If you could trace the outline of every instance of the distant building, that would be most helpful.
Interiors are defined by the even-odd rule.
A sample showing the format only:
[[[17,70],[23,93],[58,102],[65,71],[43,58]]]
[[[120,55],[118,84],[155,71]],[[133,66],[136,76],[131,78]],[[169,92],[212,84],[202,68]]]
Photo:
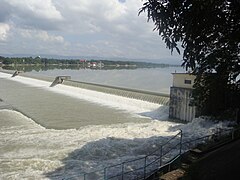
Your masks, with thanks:
[[[192,93],[194,81],[196,77],[194,75],[183,73],[173,73],[173,85],[170,89],[170,95],[169,114],[169,118],[176,119],[184,121],[192,121],[196,114],[196,107],[191,105],[192,97]]]
[[[79,62],[82,63],[86,63],[86,60],[84,59],[80,59]]]
[[[97,65],[98,68],[103,68],[104,66],[104,62],[103,64],[101,60]]]
[[[89,61],[87,64],[88,69],[89,68],[91,67],[91,63]]]
[[[97,62],[92,62],[91,65],[94,69],[95,68],[97,67]]]

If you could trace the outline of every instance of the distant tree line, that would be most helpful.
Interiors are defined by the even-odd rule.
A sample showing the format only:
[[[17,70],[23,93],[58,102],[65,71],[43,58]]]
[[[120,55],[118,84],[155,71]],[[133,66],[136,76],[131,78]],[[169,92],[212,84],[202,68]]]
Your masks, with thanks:
[[[176,65],[163,64],[151,63],[145,62],[125,61],[121,61],[101,60],[93,60],[81,61],[78,59],[54,59],[35,57],[6,57],[0,56],[0,63],[1,61],[3,65],[48,65],[85,65],[88,63],[97,62],[97,63],[101,62],[104,63],[104,66],[118,66],[116,65],[123,66],[135,66],[139,68],[146,68],[161,67],[165,67],[174,66]]]
[[[35,58],[31,57],[6,57],[0,56],[0,62],[3,62],[1,63],[7,65],[14,64],[18,64],[22,65],[27,64],[31,64],[35,65],[40,64],[76,64],[80,61],[78,60],[72,60],[56,59],[52,59],[36,57]]]

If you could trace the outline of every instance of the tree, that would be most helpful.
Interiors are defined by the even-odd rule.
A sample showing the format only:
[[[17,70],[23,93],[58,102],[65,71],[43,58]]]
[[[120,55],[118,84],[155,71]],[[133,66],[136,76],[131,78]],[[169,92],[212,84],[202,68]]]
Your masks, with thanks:
[[[240,63],[240,0],[148,0],[143,5],[143,6],[138,13],[147,12],[148,20],[152,20],[155,26],[154,30],[158,31],[167,46],[171,51],[175,50],[180,54],[180,45],[183,50],[183,65],[194,74],[196,75],[195,88],[193,95],[197,106],[202,109],[202,114],[209,115],[219,115],[223,112],[238,108],[240,107],[240,89],[239,85]],[[239,100],[233,100],[234,95]]]

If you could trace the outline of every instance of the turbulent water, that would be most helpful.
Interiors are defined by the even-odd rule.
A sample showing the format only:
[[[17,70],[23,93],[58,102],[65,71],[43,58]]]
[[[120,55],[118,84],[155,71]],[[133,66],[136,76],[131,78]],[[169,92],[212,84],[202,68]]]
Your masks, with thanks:
[[[61,85],[49,88],[50,83],[20,76],[12,78],[8,74],[0,73],[0,98],[4,101],[0,103],[0,142],[0,179],[67,179],[71,177],[78,177],[81,172],[90,172],[97,169],[102,169],[103,167],[139,157],[147,154],[171,137],[177,133],[179,129],[184,130],[184,139],[191,139],[208,134],[216,128],[226,126],[223,124],[216,124],[208,122],[204,120],[196,120],[188,124],[180,124],[167,121],[167,116],[168,108],[161,105],[87,90]],[[10,110],[4,109],[6,103],[15,110]]]

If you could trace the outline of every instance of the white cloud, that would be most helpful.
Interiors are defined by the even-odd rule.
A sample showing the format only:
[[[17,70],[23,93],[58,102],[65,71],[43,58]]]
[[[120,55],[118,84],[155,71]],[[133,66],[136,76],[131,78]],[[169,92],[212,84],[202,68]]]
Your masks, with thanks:
[[[7,24],[11,24],[11,38],[7,38],[10,30],[10,26],[0,27],[0,38],[6,40],[6,43],[0,45],[0,53],[4,53],[4,49],[13,52],[20,52],[32,54],[32,51],[39,51],[41,48],[44,55],[50,51],[62,55],[88,56],[116,57],[118,56],[130,58],[158,58],[169,57],[170,53],[161,40],[157,33],[152,31],[153,27],[153,23],[147,23],[146,13],[138,16],[138,9],[143,5],[144,1],[140,0],[0,0],[4,6],[0,7],[0,22]],[[17,46],[15,42],[20,42],[25,45]]]
[[[56,8],[54,4],[53,4],[51,0],[2,0],[5,8],[4,18],[1,20],[14,22],[17,26],[24,28],[45,29],[58,29],[59,27],[59,23],[63,21],[64,20],[60,12]]]
[[[20,14],[20,15],[24,15],[31,14],[33,18],[34,17],[45,19],[57,20],[61,20],[62,18],[61,13],[56,9],[51,0],[6,0],[13,9],[14,7],[14,11]]]
[[[64,42],[64,38],[62,36],[50,35],[49,35],[47,31],[37,30],[26,30],[22,29],[24,30],[20,30],[20,33],[22,37],[26,39],[30,39],[35,40],[35,42],[39,41],[48,42],[55,42],[62,43]]]
[[[125,4],[120,3],[117,1],[111,1],[107,3],[105,4],[107,4],[106,11],[104,13],[105,18],[110,22],[120,19],[123,19],[127,13],[127,8]]]
[[[55,0],[54,2],[56,6],[61,12],[64,17],[66,21],[65,21],[63,26],[63,30],[74,33],[79,34],[91,33],[95,32],[106,31],[106,28],[109,28],[109,24],[113,25],[121,19],[124,19],[126,12],[126,7],[124,4],[120,3],[116,0],[110,0],[112,1],[106,0],[97,1],[91,0],[67,0],[69,1],[61,0]]]
[[[7,39],[9,30],[10,30],[10,26],[9,25],[4,23],[0,23],[0,41],[5,41]]]

